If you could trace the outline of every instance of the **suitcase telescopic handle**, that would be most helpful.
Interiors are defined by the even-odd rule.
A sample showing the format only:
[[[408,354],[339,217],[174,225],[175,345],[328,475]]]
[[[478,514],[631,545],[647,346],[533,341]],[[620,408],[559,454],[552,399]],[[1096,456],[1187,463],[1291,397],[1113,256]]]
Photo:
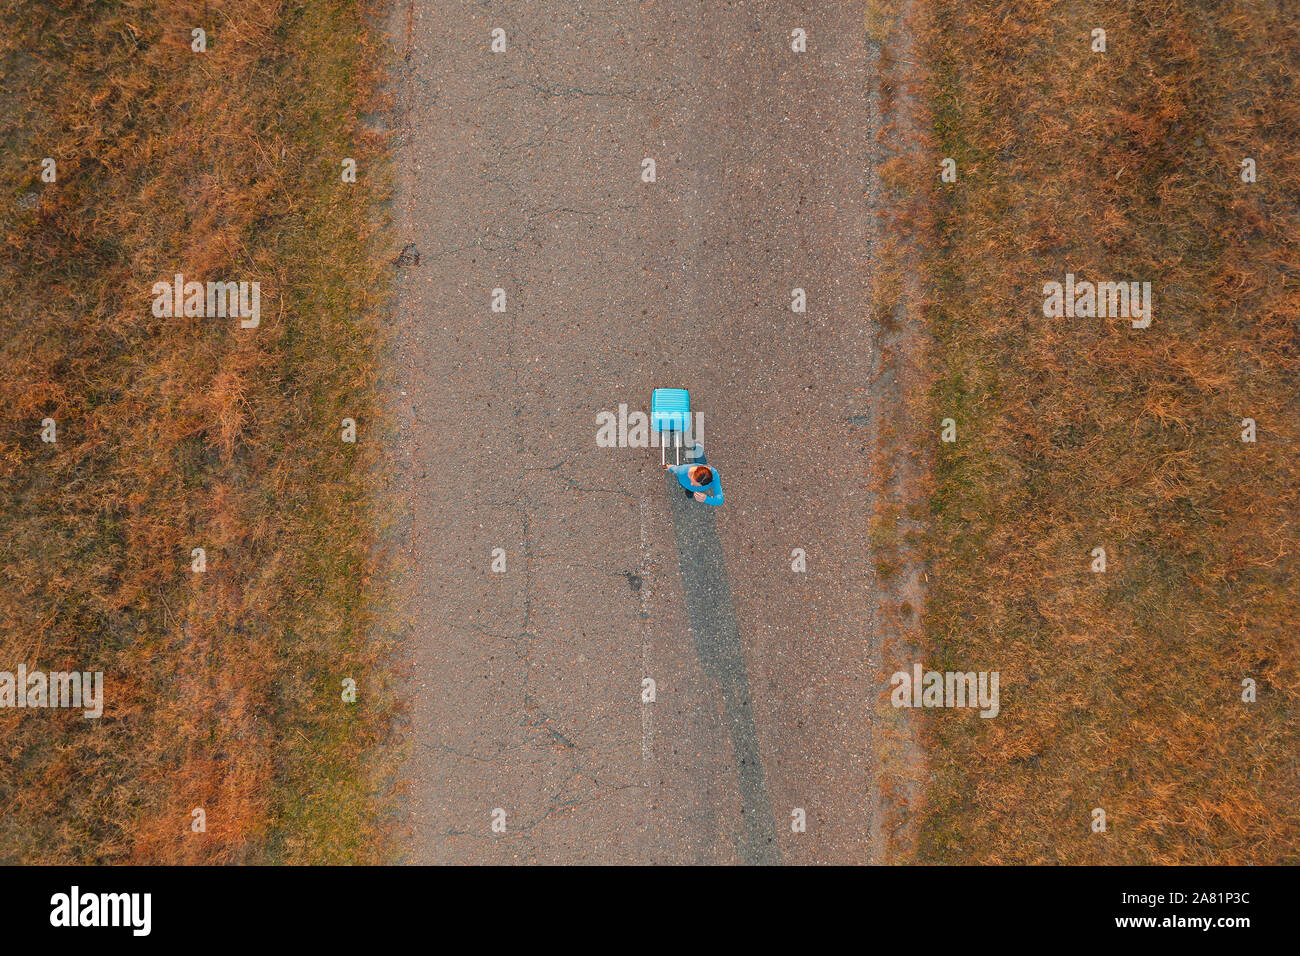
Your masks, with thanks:
[[[682,433],[674,428],[669,432],[674,435],[675,447],[675,456],[677,465],[681,465],[680,455]],[[662,439],[662,431],[660,431],[661,461],[661,465],[666,465],[666,447]]]

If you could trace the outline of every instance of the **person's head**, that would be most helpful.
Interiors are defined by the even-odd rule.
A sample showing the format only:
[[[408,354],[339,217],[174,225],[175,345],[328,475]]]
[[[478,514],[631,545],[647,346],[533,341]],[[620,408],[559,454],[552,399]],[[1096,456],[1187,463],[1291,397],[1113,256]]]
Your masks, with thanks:
[[[698,465],[691,468],[688,474],[690,479],[695,485],[702,486],[706,486],[710,484],[712,480],[712,470],[706,466]]]

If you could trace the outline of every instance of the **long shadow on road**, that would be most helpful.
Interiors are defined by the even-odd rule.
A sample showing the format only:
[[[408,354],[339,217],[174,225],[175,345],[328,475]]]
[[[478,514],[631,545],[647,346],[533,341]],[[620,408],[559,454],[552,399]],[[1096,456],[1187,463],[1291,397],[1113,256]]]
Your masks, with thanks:
[[[744,831],[738,838],[737,853],[745,864],[769,864],[781,862],[771,806],[766,789],[741,642],[712,507],[695,502],[684,495],[675,477],[669,474],[669,496],[687,608],[698,659],[706,678],[717,685],[722,695],[724,715],[729,729],[738,773]]]

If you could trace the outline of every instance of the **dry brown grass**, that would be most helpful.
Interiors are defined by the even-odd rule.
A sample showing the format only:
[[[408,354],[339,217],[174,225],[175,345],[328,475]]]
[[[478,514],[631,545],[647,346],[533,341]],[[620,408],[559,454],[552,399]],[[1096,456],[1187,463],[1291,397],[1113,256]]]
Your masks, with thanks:
[[[878,51],[876,66],[879,120],[876,136],[879,217],[873,237],[872,299],[867,313],[875,336],[871,367],[873,408],[876,422],[868,484],[875,500],[869,545],[875,574],[871,636],[878,649],[881,687],[895,670],[910,669],[923,641],[924,562],[921,550],[927,482],[932,454],[915,436],[928,433],[926,401],[931,342],[920,316],[925,297],[922,254],[933,228],[934,199],[929,189],[930,115],[921,73],[915,68],[919,4],[902,0],[870,0],[865,15],[865,32]],[[877,802],[871,860],[901,862],[914,859],[927,767],[916,723],[907,712],[890,706],[887,693],[880,696],[871,730]]]
[[[926,718],[932,772],[920,858],[949,861],[1111,863],[1257,863],[1300,860],[1300,737],[1297,635],[1300,396],[1300,262],[1300,24],[1281,2],[1101,2],[1089,5],[1015,0],[982,5],[940,0],[930,8],[924,43],[938,136],[926,170],[940,199],[928,319],[939,348],[926,441],[937,453],[930,521],[926,662],[938,669],[1000,670],[1002,714],[988,721],[967,712],[933,712]],[[1152,281],[1155,322],[1141,331],[1122,319],[1044,319],[1042,285],[1069,272],[1095,279]],[[961,179],[948,187],[937,183],[939,158],[957,158]],[[937,445],[938,419],[956,418],[960,442]],[[1238,177],[1243,156],[1257,159],[1260,181],[1248,186]],[[1089,573],[1090,551],[1102,545],[1110,557],[1106,574]],[[1089,52],[1092,28],[1108,30],[1108,53]],[[1245,416],[1259,422],[1256,445],[1238,440]],[[1258,703],[1242,703],[1242,679],[1258,681]],[[1088,829],[1094,806],[1107,812],[1107,833]]]
[[[100,722],[63,711],[0,711],[0,858],[7,862],[223,862],[375,859],[384,853],[383,809],[372,796],[391,709],[377,630],[372,537],[380,519],[371,500],[376,324],[384,283],[376,254],[376,203],[386,195],[378,142],[360,111],[374,101],[379,53],[366,4],[332,0],[305,6],[263,0],[193,3],[19,1],[6,16],[2,55],[3,115],[3,371],[0,375],[0,522],[5,530],[0,603],[0,668],[104,670],[107,704]],[[262,327],[243,331],[233,320],[152,317],[150,287],[180,271],[189,278],[260,280]],[[355,187],[338,182],[341,157],[356,157],[363,175]],[[344,415],[360,423],[359,444],[341,445],[337,431]],[[360,703],[342,704],[340,684],[349,675],[360,684]],[[43,445],[37,433],[46,416],[58,421],[59,442]],[[207,574],[189,571],[190,549],[207,548]],[[206,55],[188,48],[194,25],[209,32]],[[58,183],[39,182],[40,160],[58,161]],[[207,834],[189,832],[193,807],[207,811]]]

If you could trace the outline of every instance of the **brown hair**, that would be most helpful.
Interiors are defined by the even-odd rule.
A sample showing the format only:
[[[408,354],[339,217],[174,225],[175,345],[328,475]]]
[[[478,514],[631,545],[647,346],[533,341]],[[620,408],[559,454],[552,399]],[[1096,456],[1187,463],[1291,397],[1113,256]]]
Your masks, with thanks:
[[[693,466],[688,473],[688,477],[694,482],[699,485],[707,485],[711,483],[713,475],[711,469],[706,466]],[[698,473],[702,473],[702,477],[697,477]]]

